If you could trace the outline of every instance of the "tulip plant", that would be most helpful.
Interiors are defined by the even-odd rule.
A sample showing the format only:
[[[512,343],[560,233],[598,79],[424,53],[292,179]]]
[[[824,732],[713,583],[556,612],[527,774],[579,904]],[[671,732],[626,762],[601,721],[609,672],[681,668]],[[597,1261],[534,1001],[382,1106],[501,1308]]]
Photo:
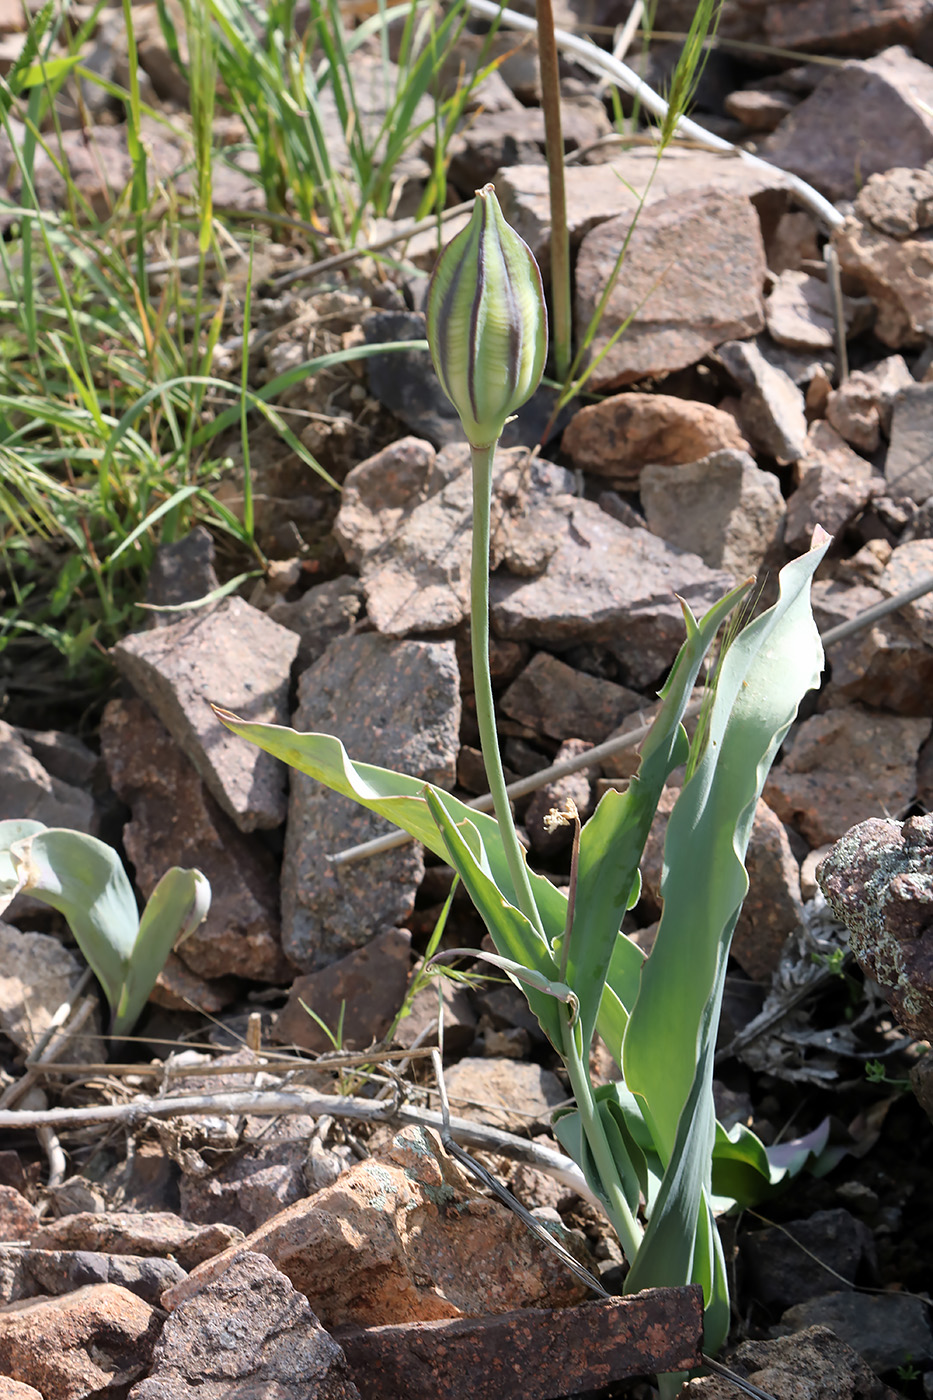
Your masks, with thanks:
[[[428,340],[440,383],[458,411],[473,453],[472,642],[477,714],[495,817],[482,814],[420,779],[351,760],[337,738],[219,716],[230,729],[406,830],[454,867],[486,924],[497,951],[491,959],[518,984],[567,1069],[576,1107],[559,1115],[553,1129],[603,1203],[630,1264],[626,1289],[699,1282],[705,1294],[707,1351],[723,1343],[729,1324],[728,1280],[713,1213],[735,1203],[749,1204],[808,1155],[806,1146],[779,1165],[742,1125],[727,1132],[716,1122],[712,1094],[713,1055],[731,937],[748,885],[744,862],[754,812],[769,768],[807,690],[818,684],[823,654],[808,600],[811,578],[830,541],[822,531],[809,552],[781,570],[778,601],[723,645],[710,683],[707,714],[691,750],[681,721],[718,630],[746,593],[747,583],[733,590],[698,621],[682,602],[686,638],[667,681],[638,772],[624,792],[608,791],[582,829],[576,814],[571,877],[567,892],[530,869],[513,821],[499,756],[488,657],[490,479],[495,447],[508,417],[535,391],[546,358],[547,324],[540,276],[531,252],[505,221],[491,185],[478,192],[471,223],[443,250],[429,287]],[[620,931],[623,917],[640,895],[639,861],[663,789],[674,768],[687,761],[688,778],[668,822],[662,883],[663,915],[650,958]],[[618,1082],[593,1086],[588,1051],[597,1031],[621,1070]]]

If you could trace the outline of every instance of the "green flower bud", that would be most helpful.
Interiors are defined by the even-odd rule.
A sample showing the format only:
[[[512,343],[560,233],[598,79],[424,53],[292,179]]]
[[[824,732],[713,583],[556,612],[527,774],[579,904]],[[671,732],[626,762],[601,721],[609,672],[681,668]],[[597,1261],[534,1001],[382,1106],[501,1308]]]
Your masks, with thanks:
[[[442,388],[458,412],[470,446],[484,449],[496,443],[508,418],[532,395],[540,381],[547,353],[547,319],[541,276],[532,252],[504,218],[491,183],[477,193],[471,221],[442,251],[432,275],[427,302],[427,339]]]

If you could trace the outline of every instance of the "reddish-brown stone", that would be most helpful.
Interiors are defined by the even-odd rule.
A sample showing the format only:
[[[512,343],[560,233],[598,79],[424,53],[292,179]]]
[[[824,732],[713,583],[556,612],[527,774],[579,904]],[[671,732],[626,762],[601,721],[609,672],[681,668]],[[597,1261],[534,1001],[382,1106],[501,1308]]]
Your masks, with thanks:
[[[536,1400],[593,1389],[626,1377],[689,1369],[699,1364],[702,1336],[702,1297],[698,1286],[650,1290],[630,1297],[556,1310],[530,1309],[471,1320],[458,1319],[342,1331],[337,1336],[363,1400],[467,1400]]]

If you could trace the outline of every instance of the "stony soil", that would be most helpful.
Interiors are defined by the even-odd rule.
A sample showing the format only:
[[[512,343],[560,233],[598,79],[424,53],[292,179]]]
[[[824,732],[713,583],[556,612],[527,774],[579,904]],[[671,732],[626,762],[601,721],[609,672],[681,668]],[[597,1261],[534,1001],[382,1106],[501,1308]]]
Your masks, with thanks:
[[[599,337],[634,318],[593,379],[600,401],[573,404],[532,459],[552,404],[544,390],[507,430],[495,481],[492,661],[508,777],[521,779],[640,725],[682,638],[678,594],[701,612],[736,578],[758,573],[766,602],[776,570],[823,524],[836,538],[813,594],[824,633],[933,574],[933,237],[933,9],[925,3],[727,4],[720,35],[799,52],[801,60],[724,46],[709,57],[696,119],[775,163],[771,172],[690,147],[673,150],[653,179]],[[123,850],[144,898],[171,864],[202,868],[215,890],[209,921],[171,957],[143,1021],[115,1064],[92,1003],[58,1055],[78,1068],[34,1073],[24,1063],[83,968],[65,929],[34,905],[12,906],[0,928],[0,1103],[20,1109],[128,1103],[135,1095],[286,1090],[275,1055],[332,1048],[303,1002],[354,1052],[386,1037],[450,888],[450,873],[409,845],[342,867],[321,860],[381,833],[382,824],[222,733],[207,705],[340,736],[355,759],[402,768],[471,797],[484,791],[469,665],[469,467],[459,428],[420,351],[339,367],[289,391],[303,441],[344,487],[338,497],[257,422],[250,445],[267,576],[212,609],[159,615],[113,649],[113,681],[86,721],[61,694],[41,715],[11,692],[0,725],[0,818],[25,816],[100,834]],[[824,1177],[804,1174],[756,1213],[722,1222],[727,1257],[735,1262],[735,1368],[774,1394],[864,1395],[933,1393],[929,1188],[933,1078],[922,1056],[933,1029],[928,810],[933,806],[933,604],[925,597],[828,647],[825,685],[807,704],[767,784],[749,848],[750,894],[735,936],[717,1066],[719,1118],[749,1123],[767,1144],[803,1136],[826,1123],[840,1159]],[[329,1334],[379,1324],[447,1324],[512,1309],[566,1307],[585,1291],[510,1213],[418,1134],[305,1113],[262,1116],[251,1102],[236,1119],[187,1113],[62,1129],[57,1145],[25,1126],[6,1135],[0,1173],[0,1396],[228,1396],[240,1384],[333,1397],[378,1393]],[[418,235],[391,272],[368,257],[328,280],[277,282],[309,260],[300,244],[267,242],[254,307],[253,383],[335,347],[417,337],[432,238]],[[448,1090],[455,1113],[552,1147],[549,1113],[570,1091],[517,990],[495,983],[444,986]],[[610,123],[586,73],[565,68],[568,175],[577,331],[586,323],[651,174],[651,151],[605,143]],[[546,262],[548,215],[534,49],[524,44],[484,86],[481,105],[451,151],[452,203],[492,177],[507,214]],[[874,898],[852,950],[816,884],[816,865],[856,823],[881,818],[911,900]],[[537,1165],[489,1151],[481,1158],[613,1288],[622,1262],[596,1211]],[[517,804],[535,864],[565,878],[567,843],[541,817],[568,795],[584,813],[633,772],[632,750],[621,750]],[[244,564],[200,529],[159,553],[147,601],[164,606],[202,597]],[[88,197],[121,187],[128,169],[118,112],[100,110],[93,133],[65,132]],[[643,897],[625,929],[648,948],[658,916],[662,837],[672,788],[645,853]],[[154,99],[179,111],[154,22],[139,49]],[[788,190],[786,171],[810,181],[841,215],[832,237]],[[423,991],[394,1038],[406,1050],[430,1034],[438,998]],[[444,944],[478,947],[484,930],[458,894]],[[224,203],[262,211],[248,175],[224,166]],[[594,1392],[584,1332],[565,1343],[576,1392]],[[316,1091],[362,1093],[362,1081],[307,1068],[298,1072]],[[828,273],[836,252],[848,367],[841,366]],[[238,376],[236,294],[216,370]],[[909,942],[909,986],[891,974],[886,938]],[[236,1364],[216,1360],[243,1310],[252,1301]],[[869,857],[847,892],[862,911],[878,862]],[[153,165],[169,177],[183,157],[160,132]],[[649,81],[662,81],[671,46],[654,44],[646,60]],[[495,1344],[474,1336],[472,1393]],[[657,26],[675,29],[690,6],[661,2]],[[414,1105],[429,1075],[416,1058],[405,1073]],[[100,35],[119,61],[119,27],[108,10]],[[423,174],[427,147],[407,170],[408,206]],[[235,504],[242,482],[235,466],[219,494]],[[396,1394],[422,1394],[403,1361]],[[620,15],[587,10],[576,22],[614,24]],[[51,163],[43,199],[60,197]]]

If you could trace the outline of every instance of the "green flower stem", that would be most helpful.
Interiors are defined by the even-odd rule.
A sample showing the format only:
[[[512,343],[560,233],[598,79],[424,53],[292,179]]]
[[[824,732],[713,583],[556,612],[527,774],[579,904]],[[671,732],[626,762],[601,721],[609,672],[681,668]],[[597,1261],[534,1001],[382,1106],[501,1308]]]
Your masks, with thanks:
[[[642,1242],[642,1230],[625,1199],[616,1162],[597,1109],[585,1060],[585,1050],[578,1040],[579,1021],[574,1026],[569,1015],[563,1025],[563,1045],[561,1053],[567,1070],[586,1141],[594,1161],[608,1214],[629,1265],[633,1264]]]
[[[471,564],[471,639],[477,721],[487,779],[519,909],[544,938],[544,932],[533,894],[523,853],[515,828],[499,751],[489,661],[489,573],[492,470],[496,443],[486,447],[471,447],[473,495],[472,559]]]

